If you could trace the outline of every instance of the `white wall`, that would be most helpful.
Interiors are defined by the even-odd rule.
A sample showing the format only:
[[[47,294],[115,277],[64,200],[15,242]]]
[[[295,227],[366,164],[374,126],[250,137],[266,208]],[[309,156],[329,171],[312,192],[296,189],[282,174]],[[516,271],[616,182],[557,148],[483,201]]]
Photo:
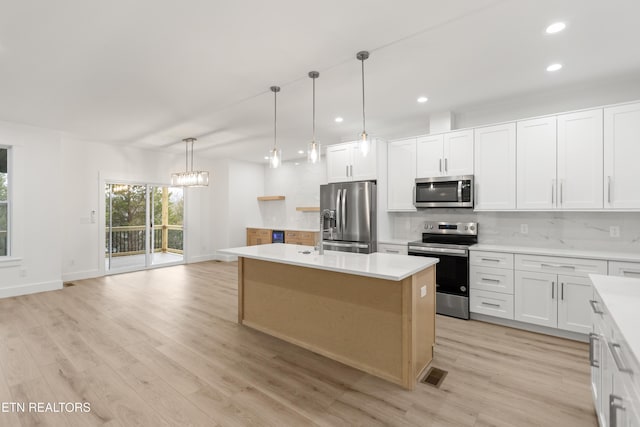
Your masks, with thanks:
[[[254,225],[267,227],[297,229],[318,229],[318,212],[307,212],[297,211],[295,207],[314,206],[320,207],[320,185],[327,183],[326,161],[323,157],[322,162],[315,164],[308,164],[305,159],[283,163],[278,169],[271,169],[264,165],[264,195],[285,195],[285,201],[266,201],[258,202],[260,217]]]
[[[170,172],[184,170],[184,155],[110,145],[104,143],[63,138],[61,154],[64,186],[74,190],[65,192],[63,202],[63,228],[65,235],[62,250],[62,267],[64,280],[71,280],[104,275],[104,223],[105,219],[104,186],[105,181],[160,184],[168,185],[170,181]],[[220,258],[216,250],[228,247],[243,245],[245,237],[244,224],[257,218],[257,207],[243,206],[246,200],[256,200],[256,195],[262,194],[262,166],[253,164],[198,158],[196,163],[200,169],[209,170],[211,184],[207,187],[185,189],[185,260],[189,263]],[[95,223],[90,223],[91,213],[95,209],[97,213]]]
[[[17,258],[13,261],[0,262],[0,297],[9,296],[62,288],[60,242],[63,235],[61,231],[61,207],[64,194],[68,189],[61,183],[60,172],[60,134],[56,132],[4,122],[0,122],[0,145],[11,146],[10,157],[10,186],[11,198],[10,215],[11,251],[10,258]]]

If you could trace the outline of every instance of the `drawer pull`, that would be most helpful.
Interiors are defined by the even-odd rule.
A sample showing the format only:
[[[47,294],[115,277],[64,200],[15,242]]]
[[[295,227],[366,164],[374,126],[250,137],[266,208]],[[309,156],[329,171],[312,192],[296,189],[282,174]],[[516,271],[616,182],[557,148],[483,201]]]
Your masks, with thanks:
[[[499,259],[491,258],[481,258],[481,261],[487,261],[496,262],[500,262],[500,260]]]
[[[544,268],[563,268],[575,270],[576,267],[574,266],[569,265],[551,264],[545,263],[541,263],[541,267]]]
[[[610,393],[609,400],[609,412],[610,416],[609,425],[611,427],[618,427],[617,411],[620,410],[626,413],[626,409],[623,405],[624,400],[619,396]],[[618,399],[621,403],[615,403]]]
[[[622,276],[639,277],[640,277],[640,271],[628,270],[621,270],[621,272]]]
[[[499,309],[500,305],[501,304],[498,304],[486,302],[482,301],[484,302],[481,302],[481,305],[484,305],[494,307],[498,307]]]
[[[625,366],[621,356],[619,353],[619,351],[621,348],[619,344],[613,343],[608,343],[609,348],[613,356],[616,365],[619,371],[628,373],[633,374],[633,371]]]
[[[501,281],[498,279],[494,279],[482,277],[481,280],[483,281],[499,283]]]
[[[401,251],[397,250],[386,249],[385,252],[395,254],[399,254],[400,252]]]
[[[594,349],[595,345],[594,343],[595,341],[599,341],[599,336],[592,332],[590,333],[589,334],[589,360],[590,366],[597,368],[601,367],[600,366],[599,362],[595,358],[595,353]]]
[[[597,301],[593,300],[589,300],[590,306],[591,304],[592,309],[595,314],[604,314],[604,312],[598,309],[597,306]]]

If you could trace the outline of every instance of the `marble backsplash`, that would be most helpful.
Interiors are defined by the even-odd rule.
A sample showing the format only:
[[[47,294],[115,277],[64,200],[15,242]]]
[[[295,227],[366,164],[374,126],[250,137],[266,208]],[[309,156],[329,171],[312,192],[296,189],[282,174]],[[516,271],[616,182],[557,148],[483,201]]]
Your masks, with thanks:
[[[509,245],[563,249],[600,250],[640,253],[640,213],[582,212],[478,212],[462,209],[433,209],[412,213],[388,213],[391,225],[391,239],[408,240],[420,240],[424,221],[479,222],[479,242],[484,244]],[[620,230],[620,237],[610,237],[610,226],[617,226]],[[527,224],[528,234],[521,233],[521,224]]]

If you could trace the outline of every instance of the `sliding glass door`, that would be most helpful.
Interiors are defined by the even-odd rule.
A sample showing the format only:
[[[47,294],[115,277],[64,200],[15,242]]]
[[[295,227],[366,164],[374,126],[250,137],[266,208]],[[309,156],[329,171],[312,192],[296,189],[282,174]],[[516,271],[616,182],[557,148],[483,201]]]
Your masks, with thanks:
[[[183,192],[181,188],[154,186],[146,184],[132,184],[106,183],[105,188],[105,271],[110,272],[119,272],[137,270],[165,264],[183,263]]]

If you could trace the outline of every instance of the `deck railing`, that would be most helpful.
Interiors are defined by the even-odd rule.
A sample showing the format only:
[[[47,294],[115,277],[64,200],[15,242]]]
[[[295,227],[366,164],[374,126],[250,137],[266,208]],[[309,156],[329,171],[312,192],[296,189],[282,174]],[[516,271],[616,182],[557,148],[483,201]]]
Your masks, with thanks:
[[[145,253],[145,226],[119,226],[111,228],[112,237],[111,244],[112,250],[111,256],[125,256]],[[167,225],[153,228],[153,252],[167,252],[181,254],[183,253],[183,225]],[[107,246],[105,252],[108,256],[109,250],[108,246],[110,241],[109,236],[110,231],[107,227],[105,241]]]

